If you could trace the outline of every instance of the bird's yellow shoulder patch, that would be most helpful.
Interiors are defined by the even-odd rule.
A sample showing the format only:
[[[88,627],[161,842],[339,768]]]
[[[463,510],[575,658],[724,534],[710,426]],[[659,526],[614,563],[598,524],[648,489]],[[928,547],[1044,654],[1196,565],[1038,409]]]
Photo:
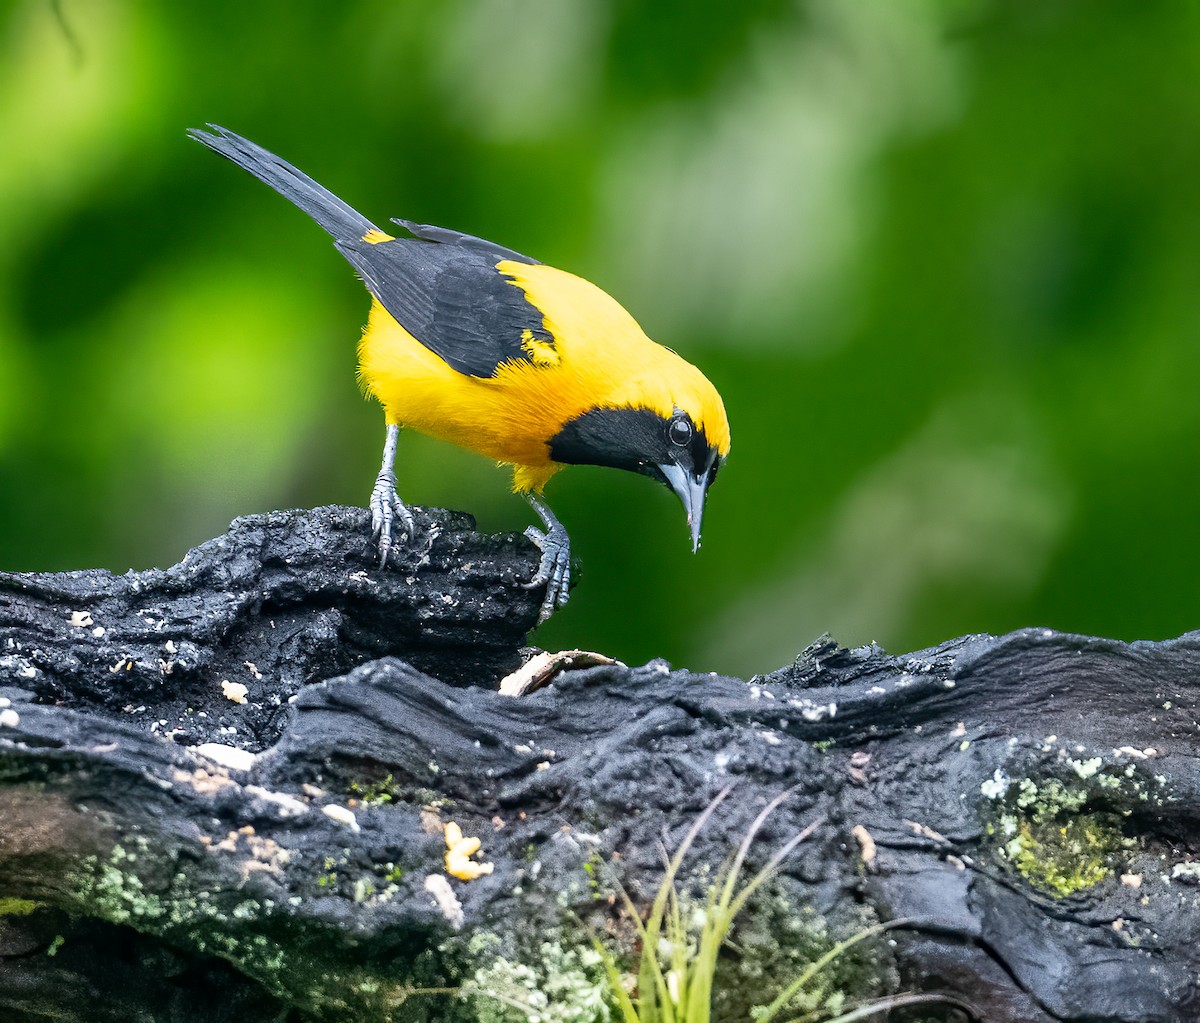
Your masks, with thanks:
[[[546,367],[559,365],[560,360],[559,354],[554,343],[547,339],[536,337],[530,329],[526,328],[521,335],[521,345],[534,365]]]
[[[378,244],[384,242],[394,241],[395,238],[376,228],[373,228],[363,235],[361,240],[370,244]]]

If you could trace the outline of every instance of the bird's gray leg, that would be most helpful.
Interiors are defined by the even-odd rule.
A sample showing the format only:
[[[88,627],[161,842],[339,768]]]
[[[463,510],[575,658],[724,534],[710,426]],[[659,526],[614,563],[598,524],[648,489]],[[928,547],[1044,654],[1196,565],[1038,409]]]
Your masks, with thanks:
[[[397,496],[395,483],[394,464],[399,432],[399,425],[389,424],[386,429],[386,436],[381,467],[371,494],[370,505],[372,520],[373,536],[379,547],[381,568],[385,566],[393,543],[393,524],[399,519],[405,541],[414,536],[414,524],[411,514]]]
[[[527,493],[526,498],[545,526],[545,532],[530,525],[525,531],[525,535],[543,552],[538,571],[530,582],[525,584],[526,588],[535,588],[542,585],[546,585],[546,593],[539,613],[538,624],[542,624],[559,608],[565,605],[569,595],[570,573],[570,545],[568,533],[539,494]]]

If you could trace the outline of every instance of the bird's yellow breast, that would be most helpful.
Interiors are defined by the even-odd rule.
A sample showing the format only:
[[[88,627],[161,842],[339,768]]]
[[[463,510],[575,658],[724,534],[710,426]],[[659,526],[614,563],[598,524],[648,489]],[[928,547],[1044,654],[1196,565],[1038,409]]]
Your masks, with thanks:
[[[496,265],[541,313],[553,343],[524,339],[527,357],[502,363],[491,378],[472,377],[456,371],[402,327],[376,300],[359,346],[359,376],[365,390],[383,404],[388,422],[411,428],[515,466],[514,489],[539,490],[562,465],[551,460],[548,444],[566,422],[596,407],[644,407],[669,418],[675,406],[686,408],[722,453],[729,449],[728,426],[719,396],[701,372],[674,353],[650,340],[626,309],[600,289],[579,277],[547,266],[504,261]]]

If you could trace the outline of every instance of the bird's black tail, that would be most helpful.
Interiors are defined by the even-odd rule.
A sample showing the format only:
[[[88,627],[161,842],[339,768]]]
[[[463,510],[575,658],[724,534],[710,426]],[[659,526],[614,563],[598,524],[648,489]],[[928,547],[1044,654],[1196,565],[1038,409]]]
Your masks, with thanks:
[[[208,124],[209,131],[189,128],[188,135],[259,178],[309,215],[334,238],[340,240],[360,240],[369,232],[378,230],[375,225],[328,190],[290,164],[254,143],[217,125]]]

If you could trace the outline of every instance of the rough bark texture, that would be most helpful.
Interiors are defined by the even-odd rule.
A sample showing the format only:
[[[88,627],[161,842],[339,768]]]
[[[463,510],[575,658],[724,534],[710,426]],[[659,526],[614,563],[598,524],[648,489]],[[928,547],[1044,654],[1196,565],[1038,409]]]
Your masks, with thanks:
[[[518,699],[494,691],[535,619],[540,594],[524,589],[538,555],[522,538],[477,536],[465,516],[423,512],[419,543],[384,573],[373,566],[364,511],[323,509],[246,518],[166,572],[0,576],[0,1020],[500,1020],[515,1011],[472,990],[543,989],[545,1021],[593,1020],[599,970],[585,960],[592,930],[614,950],[632,949],[633,928],[611,896],[617,878],[645,905],[662,877],[660,843],[672,848],[711,799],[733,782],[684,863],[697,898],[771,796],[793,789],[750,848],[752,870],[801,827],[820,822],[748,908],[720,965],[717,1019],[743,1019],[832,941],[897,916],[913,922],[846,955],[827,982],[862,1000],[891,991],[946,991],[989,1020],[1190,1021],[1200,1016],[1200,864],[1191,866],[1200,838],[1200,637],[1134,645],[1036,630],[962,638],[907,657],[817,642],[791,665],[752,681],[670,670],[664,665],[594,667],[559,675],[550,687]],[[445,822],[479,838],[495,872],[467,882],[444,876]],[[258,754],[240,764],[225,751],[197,752],[208,741]],[[963,1019],[961,1009],[924,1007],[920,1018]],[[222,681],[247,685],[244,705],[228,699]],[[410,994],[412,988],[447,985],[461,994]]]
[[[538,552],[520,536],[485,537],[475,532],[473,519],[460,513],[419,510],[417,542],[394,552],[387,571],[379,571],[366,509],[330,507],[306,512],[281,512],[236,519],[227,534],[197,547],[173,568],[115,575],[103,570],[0,576],[0,678],[29,690],[41,701],[145,716],[151,728],[165,731],[181,744],[218,740],[259,751],[279,736],[281,707],[306,684],[338,675],[371,658],[392,654],[448,682],[490,685],[520,664],[518,647],[537,619],[537,600],[520,585],[537,571]],[[255,697],[239,708],[221,698],[220,680],[247,685]]]

